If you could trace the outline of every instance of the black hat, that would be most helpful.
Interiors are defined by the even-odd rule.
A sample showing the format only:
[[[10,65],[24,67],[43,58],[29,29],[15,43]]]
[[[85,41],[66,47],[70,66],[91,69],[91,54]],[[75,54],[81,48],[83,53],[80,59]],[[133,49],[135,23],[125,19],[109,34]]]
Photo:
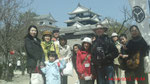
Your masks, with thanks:
[[[58,33],[60,31],[58,30],[53,30],[53,33]]]

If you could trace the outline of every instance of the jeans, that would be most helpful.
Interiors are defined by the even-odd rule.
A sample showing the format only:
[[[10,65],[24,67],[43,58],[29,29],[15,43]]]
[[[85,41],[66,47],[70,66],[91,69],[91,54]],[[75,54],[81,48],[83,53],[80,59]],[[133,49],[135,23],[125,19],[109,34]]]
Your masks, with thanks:
[[[97,68],[97,84],[115,84],[114,80],[110,80],[114,78],[114,68],[111,64],[110,66],[106,66],[101,68]]]

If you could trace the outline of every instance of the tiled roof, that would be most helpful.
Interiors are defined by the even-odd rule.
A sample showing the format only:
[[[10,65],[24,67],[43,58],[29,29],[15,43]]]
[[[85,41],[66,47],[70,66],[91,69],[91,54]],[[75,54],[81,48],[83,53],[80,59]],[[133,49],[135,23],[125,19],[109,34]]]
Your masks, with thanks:
[[[41,15],[33,18],[40,20],[38,19],[47,19],[52,21],[57,22],[50,13],[46,15]]]
[[[81,5],[80,6],[80,2],[75,10],[74,10],[70,13],[67,14],[71,14],[69,15],[74,14],[85,12],[88,11],[97,15],[99,15],[91,11],[91,9],[89,9]]]
[[[60,33],[74,33],[76,35],[80,34],[84,34],[93,33],[93,29],[95,28],[95,25],[90,25],[86,26],[82,26],[81,28],[79,27],[80,28],[72,26],[71,27],[63,28],[60,29]]]

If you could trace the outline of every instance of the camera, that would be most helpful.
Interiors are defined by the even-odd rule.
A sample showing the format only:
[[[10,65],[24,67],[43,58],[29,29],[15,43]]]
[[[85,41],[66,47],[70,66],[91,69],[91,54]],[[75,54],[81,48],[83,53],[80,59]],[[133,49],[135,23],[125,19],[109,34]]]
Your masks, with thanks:
[[[96,48],[97,54],[97,60],[103,61],[101,60],[103,60],[105,56],[103,47],[98,47]]]

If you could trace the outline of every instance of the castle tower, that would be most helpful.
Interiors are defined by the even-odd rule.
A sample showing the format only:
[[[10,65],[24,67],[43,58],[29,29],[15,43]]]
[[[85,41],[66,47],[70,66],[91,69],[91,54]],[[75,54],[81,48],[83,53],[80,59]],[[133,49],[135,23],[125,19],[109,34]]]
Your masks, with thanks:
[[[34,17],[37,23],[39,28],[40,28],[41,31],[47,30],[51,31],[55,29],[60,29],[54,24],[57,22],[50,13],[46,15],[40,15],[36,17]]]
[[[101,21],[99,18],[101,16],[98,14],[93,12],[92,10],[80,5],[80,3],[79,3],[76,9],[69,13],[68,14],[70,15],[69,20],[65,21],[65,22],[69,28],[69,26],[75,26],[80,27],[84,25],[84,26],[87,25],[93,25]]]

